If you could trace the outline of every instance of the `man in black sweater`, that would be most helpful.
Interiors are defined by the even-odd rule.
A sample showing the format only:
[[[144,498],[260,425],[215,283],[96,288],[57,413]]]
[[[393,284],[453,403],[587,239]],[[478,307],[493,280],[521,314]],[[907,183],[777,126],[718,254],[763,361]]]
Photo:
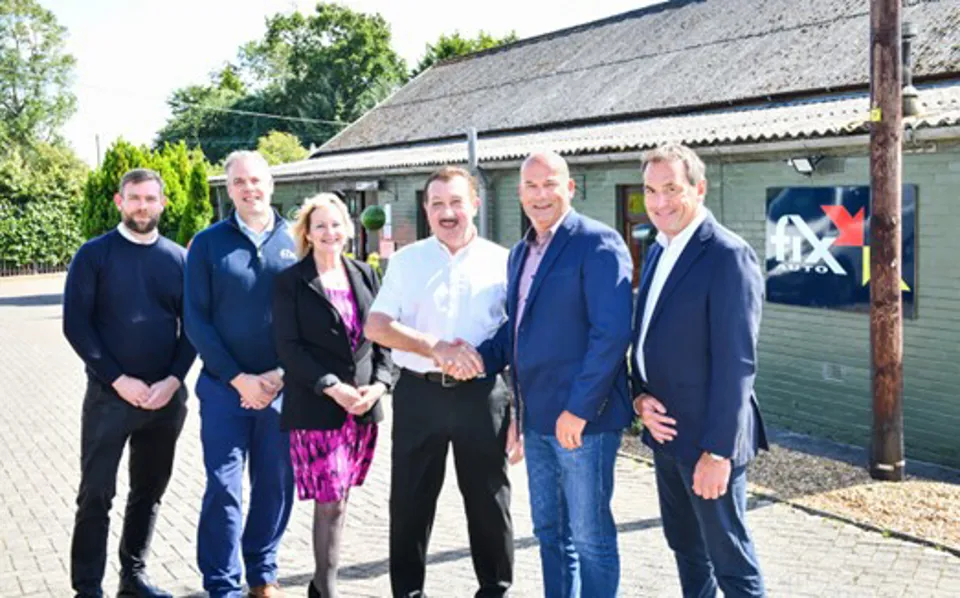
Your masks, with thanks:
[[[81,459],[82,470],[71,551],[71,582],[78,597],[103,597],[101,585],[105,569],[110,507],[115,494],[118,465],[125,445],[130,441],[129,470],[130,485],[119,552],[121,576],[118,598],[171,597],[150,584],[145,573],[145,562],[159,505],[172,471],[175,446],[186,416],[184,379],[197,354],[182,330],[183,282],[186,251],[158,233],[157,225],[166,201],[160,176],[149,169],[134,169],[124,175],[114,200],[123,218],[117,228],[84,244],[73,258],[65,284],[63,328],[65,336],[85,364],[88,381],[82,414]]]

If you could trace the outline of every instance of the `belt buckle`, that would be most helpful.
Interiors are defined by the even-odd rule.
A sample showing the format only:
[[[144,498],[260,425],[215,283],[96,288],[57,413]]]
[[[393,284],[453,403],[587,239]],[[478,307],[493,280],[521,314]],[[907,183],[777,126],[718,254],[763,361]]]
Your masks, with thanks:
[[[452,377],[448,377],[446,371],[441,371],[441,388],[452,388],[456,386],[459,382],[456,378]]]

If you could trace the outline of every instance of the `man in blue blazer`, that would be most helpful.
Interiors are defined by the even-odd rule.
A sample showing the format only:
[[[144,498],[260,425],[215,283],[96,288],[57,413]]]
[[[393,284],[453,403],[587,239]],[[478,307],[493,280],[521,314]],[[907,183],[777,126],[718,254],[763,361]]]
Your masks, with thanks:
[[[643,441],[653,449],[663,530],[676,559],[684,597],[714,597],[719,587],[727,598],[764,596],[764,584],[752,540],[746,525],[746,466],[760,448],[768,448],[754,389],[757,344],[763,296],[763,282],[755,252],[742,238],[720,225],[702,204],[706,193],[705,165],[693,151],[682,145],[665,145],[644,156],[645,203],[648,216],[659,232],[644,264],[636,309],[632,351],[632,382],[636,396],[633,404],[644,425]]]
[[[477,348],[488,376],[510,365],[518,415],[508,433],[507,449],[514,462],[526,452],[532,517],[540,548],[545,596],[612,598],[617,594],[620,570],[615,526],[610,506],[614,480],[614,462],[623,429],[630,424],[632,416],[625,355],[630,339],[632,260],[618,232],[571,209],[575,186],[563,157],[550,152],[529,155],[522,165],[519,193],[522,206],[532,225],[525,238],[512,248],[508,259],[507,320],[495,336]]]

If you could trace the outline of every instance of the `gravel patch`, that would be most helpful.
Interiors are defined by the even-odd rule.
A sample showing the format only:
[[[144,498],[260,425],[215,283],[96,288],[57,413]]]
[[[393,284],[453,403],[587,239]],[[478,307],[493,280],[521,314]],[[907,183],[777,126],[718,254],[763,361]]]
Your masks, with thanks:
[[[832,514],[865,525],[918,538],[942,546],[960,555],[960,484],[908,476],[904,482],[885,482],[872,479],[864,466],[825,456],[813,454],[772,443],[770,451],[762,453],[750,466],[748,473],[749,488],[753,492],[768,495],[791,504]],[[649,460],[653,455],[637,436],[624,435],[622,452]]]

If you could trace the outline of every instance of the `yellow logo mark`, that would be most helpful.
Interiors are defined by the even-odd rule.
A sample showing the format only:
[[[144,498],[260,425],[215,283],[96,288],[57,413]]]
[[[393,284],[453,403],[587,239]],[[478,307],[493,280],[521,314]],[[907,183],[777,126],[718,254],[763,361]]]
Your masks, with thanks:
[[[871,275],[870,260],[870,246],[862,246],[863,263],[862,272],[862,286],[866,286],[870,280]],[[910,287],[901,278],[901,291],[910,291]]]

